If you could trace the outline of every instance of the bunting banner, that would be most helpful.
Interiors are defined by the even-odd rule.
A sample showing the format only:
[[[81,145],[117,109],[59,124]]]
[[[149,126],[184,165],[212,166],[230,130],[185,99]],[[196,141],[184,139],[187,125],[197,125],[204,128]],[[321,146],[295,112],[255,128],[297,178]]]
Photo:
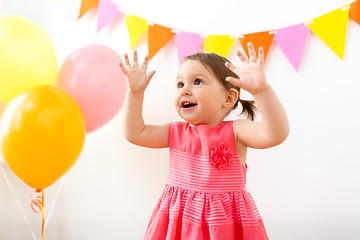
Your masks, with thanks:
[[[99,16],[98,19],[97,32],[98,32],[104,27],[110,23],[120,15],[121,15],[121,13],[118,9],[117,5],[113,3],[109,0],[99,0],[98,8],[98,12]]]
[[[243,38],[239,38],[239,40],[247,56],[249,56],[247,44],[248,42],[252,42],[257,55],[258,55],[258,49],[261,45],[262,46],[264,50],[264,54],[265,60],[266,61],[267,54],[269,50],[273,40],[274,34],[270,34],[269,30],[264,32],[260,32],[249,34],[244,35],[244,37]]]
[[[213,52],[222,56],[226,57],[232,46],[235,39],[230,37],[231,36],[223,35],[210,35],[206,38],[204,39],[203,44],[206,51],[207,52]]]
[[[151,60],[154,55],[172,38],[174,34],[170,28],[164,27],[160,25],[154,24],[155,25],[150,25],[148,31],[148,48],[149,60]]]
[[[299,71],[309,37],[311,32],[320,38],[334,53],[342,59],[344,58],[344,53],[348,20],[349,18],[360,24],[360,0],[356,0],[349,5],[337,9],[306,22],[293,25],[284,28],[246,34],[239,33],[239,37],[233,37],[229,35],[212,35],[204,36],[197,33],[191,33],[156,24],[149,24],[147,20],[134,15],[126,15],[126,23],[128,30],[131,50],[135,49],[147,36],[149,60],[173,37],[174,37],[180,64],[185,56],[193,54],[199,51],[203,45],[205,52],[214,52],[225,57],[228,55],[234,43],[235,39],[238,39],[244,51],[248,55],[247,43],[252,42],[257,53],[259,46],[264,47],[265,61],[273,41],[278,45],[296,71]],[[97,33],[115,19],[122,14],[117,5],[110,0],[82,0],[78,20],[92,8],[98,7],[98,20]]]
[[[358,0],[354,2],[350,5],[350,18],[351,18],[359,24],[360,24],[360,0]]]
[[[316,18],[312,20],[312,23],[308,24],[309,27],[314,34],[315,34],[327,44],[341,59],[343,59],[345,44],[347,26],[349,15],[349,8],[344,9],[340,8],[335,10]]]
[[[273,39],[283,52],[286,56],[296,71],[298,71],[304,52],[308,37],[310,33],[310,29],[306,25],[302,24],[298,24],[293,26],[288,27],[277,30]]]
[[[175,41],[177,49],[179,61],[181,64],[184,59],[184,57],[195,53],[200,49],[203,43],[203,38],[198,34],[191,33],[185,32],[177,32],[175,36]]]
[[[91,9],[97,6],[98,6],[99,2],[99,0],[82,0],[79,14],[78,19],[79,19],[87,12]]]
[[[126,24],[128,29],[129,35],[130,40],[131,50],[134,50],[136,46],[137,46],[141,39],[145,34],[149,27],[146,20],[140,18],[134,15],[130,15],[132,16],[127,16],[126,20]]]

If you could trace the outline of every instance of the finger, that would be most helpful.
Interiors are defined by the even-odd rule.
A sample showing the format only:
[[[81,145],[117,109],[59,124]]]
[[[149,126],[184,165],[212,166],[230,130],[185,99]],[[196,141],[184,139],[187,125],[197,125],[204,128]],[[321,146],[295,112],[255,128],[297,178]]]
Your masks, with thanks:
[[[133,67],[139,68],[138,59],[138,57],[136,49],[135,49],[133,53]]]
[[[258,60],[257,60],[259,64],[264,64],[265,58],[264,54],[264,50],[263,47],[259,47],[259,49]]]
[[[246,55],[244,54],[239,50],[237,52],[237,56],[238,56],[242,64],[249,62],[248,61],[248,59]]]
[[[146,55],[142,65],[141,68],[141,69],[145,70],[145,73],[148,65],[149,57],[150,56]]]
[[[248,42],[248,47],[250,62],[255,62],[257,61],[256,57],[256,53],[253,45],[252,42]]]
[[[125,75],[128,75],[129,71],[128,70],[121,61],[120,63],[119,61],[119,64],[120,68]]]
[[[226,61],[225,66],[233,72],[235,73],[235,72],[238,68],[236,66],[229,62],[227,62]]]
[[[227,77],[226,80],[227,81],[235,86],[242,88],[242,80],[239,78],[231,77]]]
[[[147,74],[146,77],[146,81],[149,82],[150,82],[150,81],[156,72],[157,71],[153,70]]]
[[[125,64],[128,69],[131,69],[132,67],[127,53],[125,53],[124,56]]]

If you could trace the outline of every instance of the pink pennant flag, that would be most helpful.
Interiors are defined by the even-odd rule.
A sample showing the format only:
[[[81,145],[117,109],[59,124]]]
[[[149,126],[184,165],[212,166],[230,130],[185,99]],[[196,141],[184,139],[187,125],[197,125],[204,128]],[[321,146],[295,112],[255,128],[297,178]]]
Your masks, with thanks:
[[[109,0],[99,0],[98,11],[99,15],[98,19],[97,32],[98,32],[108,24],[118,17],[121,13],[118,9],[118,6]]]
[[[277,30],[277,31],[274,37],[274,40],[276,43],[282,50],[295,69],[298,71],[303,55],[308,38],[310,30],[307,26],[302,23],[284,28]]]
[[[179,63],[182,63],[185,57],[189,55],[194,54],[199,50],[202,44],[203,40],[203,38],[201,38],[199,34],[192,33],[186,32],[180,32],[175,34],[175,41],[177,48],[178,53]]]

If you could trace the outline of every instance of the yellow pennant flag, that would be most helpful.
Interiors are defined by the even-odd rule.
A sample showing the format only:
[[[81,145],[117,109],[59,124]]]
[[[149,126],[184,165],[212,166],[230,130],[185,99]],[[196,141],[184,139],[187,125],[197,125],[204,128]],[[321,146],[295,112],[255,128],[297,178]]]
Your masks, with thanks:
[[[349,8],[343,10],[343,7],[321,16],[314,19],[312,21],[308,26],[314,34],[315,34],[327,44],[341,59],[343,59],[345,44],[347,26],[349,15]]]
[[[203,42],[204,49],[205,47],[206,52],[213,52],[222,56],[226,57],[232,46],[235,39],[227,35],[210,35],[205,38]]]
[[[134,15],[130,15],[132,16],[127,16],[126,21],[127,26],[129,34],[130,42],[131,46],[131,50],[132,50],[136,47],[139,42],[141,38],[148,29],[149,27],[146,20],[140,18]]]

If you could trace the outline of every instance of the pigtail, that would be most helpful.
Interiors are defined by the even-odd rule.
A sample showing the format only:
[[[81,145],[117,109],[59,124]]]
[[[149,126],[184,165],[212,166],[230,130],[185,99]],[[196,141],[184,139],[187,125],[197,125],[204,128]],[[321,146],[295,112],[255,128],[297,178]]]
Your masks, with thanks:
[[[255,105],[255,102],[250,100],[245,100],[239,99],[239,101],[242,106],[242,110],[241,114],[245,114],[247,118],[251,120],[252,121],[254,121],[255,117],[255,115],[257,108]]]

